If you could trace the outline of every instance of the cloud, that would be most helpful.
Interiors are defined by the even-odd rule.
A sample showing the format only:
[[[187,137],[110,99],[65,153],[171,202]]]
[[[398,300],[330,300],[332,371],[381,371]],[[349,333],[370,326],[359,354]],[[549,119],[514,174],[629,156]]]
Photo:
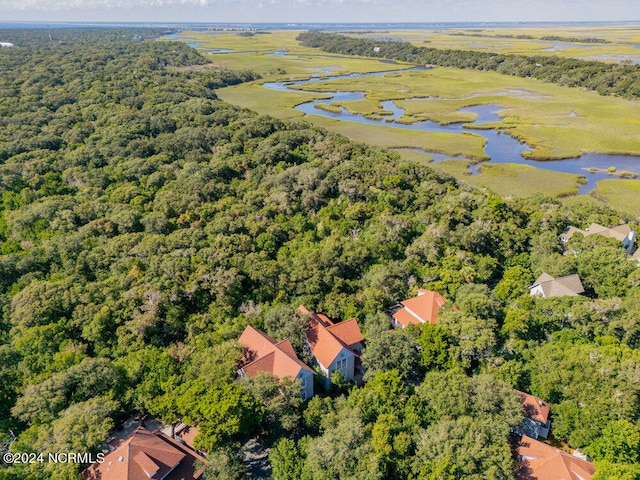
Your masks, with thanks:
[[[122,9],[143,8],[170,7],[183,7],[194,6],[205,7],[214,5],[224,3],[216,0],[9,0],[5,8],[9,10],[21,10],[28,11],[32,10],[47,11],[57,11],[83,9]]]
[[[255,0],[119,0],[8,0],[4,6],[5,10],[24,11],[59,11],[85,9],[111,10],[159,8],[168,7],[201,7],[226,6],[238,7],[242,6],[269,7],[279,7],[289,8],[299,6],[319,8],[329,6],[356,6],[366,4],[372,4],[385,3],[385,0]]]

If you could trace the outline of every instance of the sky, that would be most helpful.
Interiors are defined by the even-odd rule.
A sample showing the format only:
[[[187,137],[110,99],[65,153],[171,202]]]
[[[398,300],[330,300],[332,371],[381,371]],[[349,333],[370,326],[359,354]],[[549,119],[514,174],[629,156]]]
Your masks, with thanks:
[[[478,22],[551,21],[560,22],[583,21],[629,21],[640,20],[637,0],[280,0],[0,0],[0,21],[33,21],[56,22],[72,21],[87,22],[187,22],[210,23],[235,22],[339,22],[343,23],[354,22]]]

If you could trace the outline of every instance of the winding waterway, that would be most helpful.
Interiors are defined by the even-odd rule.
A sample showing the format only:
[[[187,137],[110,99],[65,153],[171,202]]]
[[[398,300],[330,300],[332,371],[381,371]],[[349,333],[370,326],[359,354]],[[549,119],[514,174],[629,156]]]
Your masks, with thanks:
[[[595,188],[597,180],[619,178],[603,172],[588,172],[590,168],[607,170],[612,167],[619,171],[628,171],[640,173],[640,156],[596,154],[586,154],[578,158],[559,160],[536,161],[523,158],[522,153],[531,148],[499,130],[474,129],[473,124],[478,125],[491,122],[502,122],[502,118],[497,113],[505,108],[498,105],[486,104],[462,108],[459,112],[471,112],[477,114],[477,119],[463,126],[461,122],[444,125],[428,120],[410,124],[402,124],[395,121],[404,115],[404,110],[391,101],[382,102],[383,108],[394,113],[381,120],[370,119],[362,115],[354,114],[343,109],[339,113],[316,108],[318,104],[330,105],[334,102],[357,100],[365,98],[364,92],[311,92],[304,90],[305,92],[331,95],[331,98],[311,101],[300,104],[295,108],[307,114],[319,115],[330,118],[379,126],[388,126],[405,129],[460,134],[464,131],[471,131],[486,138],[485,152],[491,158],[486,162],[497,164],[513,164],[528,165],[547,170],[582,175],[587,181],[579,187],[578,194],[586,194]],[[319,73],[307,80],[291,82],[268,82],[262,85],[271,90],[301,92],[294,87],[333,80],[377,76],[409,70],[395,70],[391,71],[319,77]],[[436,162],[459,157],[453,157],[433,152],[415,150],[432,156]],[[479,175],[478,168],[484,161],[470,166],[473,175]],[[421,69],[418,67],[410,70]]]

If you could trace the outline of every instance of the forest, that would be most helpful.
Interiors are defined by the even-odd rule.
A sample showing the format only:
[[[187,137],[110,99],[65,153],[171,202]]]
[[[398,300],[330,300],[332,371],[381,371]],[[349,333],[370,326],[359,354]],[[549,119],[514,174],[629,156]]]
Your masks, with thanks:
[[[390,40],[384,41],[361,38],[357,39],[338,34],[318,31],[308,31],[300,34],[298,38],[304,46],[319,48],[325,52],[373,57],[377,57],[423,65],[436,65],[446,67],[492,71],[524,78],[531,78],[570,87],[579,87],[595,91],[602,95],[609,95],[632,99],[640,98],[640,65],[613,64],[596,61],[591,61],[555,56],[502,54],[464,50],[418,47],[409,42]]]
[[[551,403],[552,433],[558,445],[582,449],[595,460],[597,479],[640,479],[640,269],[614,239],[576,234],[566,246],[558,238],[567,226],[612,225],[631,220],[605,206],[579,202],[570,207],[542,194],[528,199],[508,199],[458,183],[452,177],[389,152],[353,142],[302,121],[286,122],[227,105],[216,98],[215,88],[255,79],[255,73],[220,70],[181,42],[156,40],[162,32],[147,30],[67,30],[3,32],[17,46],[0,52],[0,453],[98,451],[113,430],[132,415],[151,414],[170,425],[181,421],[200,426],[196,444],[208,454],[207,479],[245,479],[239,446],[251,436],[272,447],[269,457],[273,479],[510,479],[516,474],[510,432],[524,417],[514,388],[532,393]],[[356,317],[366,338],[364,387],[356,387],[335,377],[333,388],[302,402],[297,384],[261,375],[249,380],[236,378],[241,351],[236,340],[248,324],[263,330],[277,340],[289,339],[301,359],[309,359],[303,340],[307,319],[295,313],[300,303],[337,320]],[[443,312],[437,324],[391,331],[387,308],[415,294],[419,287],[436,290],[458,306]],[[0,464],[0,480],[78,479],[83,464]],[[555,276],[578,273],[587,291],[585,296],[547,299],[529,296],[528,287],[543,271]]]

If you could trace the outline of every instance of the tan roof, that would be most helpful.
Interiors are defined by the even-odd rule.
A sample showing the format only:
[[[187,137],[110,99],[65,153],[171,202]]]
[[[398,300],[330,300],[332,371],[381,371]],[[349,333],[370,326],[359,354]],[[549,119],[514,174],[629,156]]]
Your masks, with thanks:
[[[400,302],[403,308],[391,315],[404,326],[411,324],[426,323],[435,324],[439,314],[439,310],[447,301],[442,295],[437,292],[423,289],[419,289],[417,296]]]
[[[566,231],[562,234],[561,235],[561,239],[565,241],[567,241],[572,238],[573,235],[578,232],[583,234],[584,235],[588,234],[587,233],[587,232],[583,230],[573,226],[569,226]]]
[[[527,436],[523,435],[517,446],[517,450],[519,462],[516,472],[516,480],[590,480],[595,471],[592,463],[578,458]]]
[[[326,368],[331,364],[342,350],[345,349],[356,355],[358,354],[349,347],[364,340],[358,325],[355,319],[351,319],[347,321],[335,324],[324,315],[312,313],[305,306],[300,306],[299,311],[306,314],[311,314],[311,318],[307,334],[307,340],[312,351],[313,356]]]
[[[550,407],[548,403],[534,396],[527,393],[516,390],[520,396],[522,406],[523,404],[525,416],[544,424],[548,421]]]
[[[577,296],[585,291],[577,274],[567,276],[558,278],[554,278],[544,272],[534,283],[530,289],[540,284],[545,298],[567,296]]]
[[[596,234],[609,238],[610,237],[622,241],[627,237],[632,230],[628,224],[620,225],[609,228],[593,222],[587,229],[583,230],[572,226],[568,227],[567,231],[561,235],[562,238],[568,240],[577,232],[581,233],[585,236]]]
[[[287,377],[296,378],[301,369],[314,373],[312,369],[299,360],[290,342],[287,340],[277,343],[267,335],[251,326],[247,326],[238,341],[238,342],[246,347],[242,369],[247,376],[254,376],[260,372],[268,372],[279,378],[283,378]]]
[[[120,443],[116,449],[106,455],[103,462],[93,464],[83,472],[83,478],[87,480],[148,480],[152,478],[168,480],[190,480],[199,479],[202,475],[203,471],[196,471],[195,460],[206,461],[203,457],[189,447],[182,445],[159,431],[151,432],[142,427],[138,427],[126,440]]]

